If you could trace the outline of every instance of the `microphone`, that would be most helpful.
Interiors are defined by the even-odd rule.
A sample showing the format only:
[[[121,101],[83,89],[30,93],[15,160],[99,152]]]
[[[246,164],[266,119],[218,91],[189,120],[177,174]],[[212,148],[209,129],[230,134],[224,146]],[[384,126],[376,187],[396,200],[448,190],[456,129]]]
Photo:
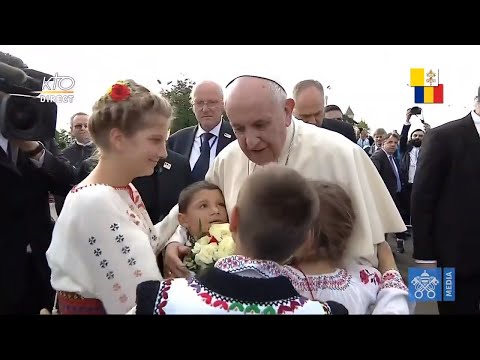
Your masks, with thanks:
[[[0,78],[2,78],[7,82],[15,85],[20,86],[26,83],[29,77],[28,76],[23,70],[9,65],[5,63],[1,62],[0,63]]]
[[[19,58],[6,53],[0,51],[0,61],[1,63],[5,63],[11,66],[18,68],[27,68],[27,65]]]

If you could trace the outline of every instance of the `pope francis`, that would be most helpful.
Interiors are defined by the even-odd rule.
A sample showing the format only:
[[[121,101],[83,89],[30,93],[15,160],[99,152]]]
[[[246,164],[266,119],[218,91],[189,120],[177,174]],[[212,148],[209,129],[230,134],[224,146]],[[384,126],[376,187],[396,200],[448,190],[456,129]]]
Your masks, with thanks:
[[[375,245],[385,241],[384,233],[393,233],[405,231],[406,227],[376,168],[363,150],[342,135],[331,131],[307,124],[292,117],[295,100],[287,98],[287,94],[281,85],[272,80],[250,75],[245,75],[236,78],[228,84],[225,99],[225,110],[238,140],[231,143],[217,156],[206,176],[206,180],[216,184],[223,192],[229,214],[236,203],[238,193],[245,179],[257,169],[271,162],[275,162],[294,169],[310,179],[334,182],[343,187],[351,195],[357,219],[348,251],[349,256],[357,260],[377,265]],[[178,226],[178,206],[175,206],[159,226],[160,240],[166,244],[165,264],[172,276],[183,276],[185,270],[180,259],[187,250],[183,245],[184,241],[181,231],[176,231]]]

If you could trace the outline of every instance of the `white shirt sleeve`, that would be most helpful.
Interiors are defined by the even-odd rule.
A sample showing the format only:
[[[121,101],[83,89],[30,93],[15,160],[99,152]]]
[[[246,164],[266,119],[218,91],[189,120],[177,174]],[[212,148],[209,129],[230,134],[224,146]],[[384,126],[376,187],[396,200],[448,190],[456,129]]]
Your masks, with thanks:
[[[186,244],[186,239],[183,239],[182,236],[179,236],[179,228],[181,228],[178,222],[178,205],[175,205],[166,217],[161,221],[154,226],[159,238],[160,247],[158,252],[162,251],[169,243],[174,242],[179,242],[182,244]]]
[[[44,159],[45,155],[45,150],[46,149],[42,150],[42,153],[39,159],[37,160],[33,158],[30,158],[30,160],[35,166],[39,168],[43,166]]]
[[[372,314],[408,315],[413,313],[415,304],[409,304],[408,299],[408,290],[399,272],[395,270],[390,270],[385,272],[382,276],[379,293],[378,293],[376,302]]]

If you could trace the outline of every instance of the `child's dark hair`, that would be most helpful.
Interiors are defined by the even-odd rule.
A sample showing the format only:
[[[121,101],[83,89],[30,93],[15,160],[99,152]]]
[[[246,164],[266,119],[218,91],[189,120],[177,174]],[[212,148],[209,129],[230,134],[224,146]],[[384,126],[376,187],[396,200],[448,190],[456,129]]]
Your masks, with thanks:
[[[238,232],[241,243],[258,259],[269,260],[281,263],[285,262],[297,249],[301,247],[307,238],[318,215],[318,199],[313,189],[305,178],[296,171],[285,167],[272,165],[254,172],[246,181],[240,192],[237,204],[239,216]]]
[[[206,190],[217,190],[221,192],[220,188],[216,185],[206,181],[200,181],[192,184],[183,189],[179,196],[178,204],[179,208],[179,213],[185,213],[191,203],[193,198],[199,191]]]
[[[335,263],[340,262],[348,245],[348,241],[353,231],[356,216],[354,212],[352,202],[350,197],[342,187],[336,184],[318,181],[310,181],[313,187],[319,200],[319,205],[321,210],[317,219],[314,223],[313,228],[314,237],[313,240],[313,246],[296,258],[299,260],[329,260]]]

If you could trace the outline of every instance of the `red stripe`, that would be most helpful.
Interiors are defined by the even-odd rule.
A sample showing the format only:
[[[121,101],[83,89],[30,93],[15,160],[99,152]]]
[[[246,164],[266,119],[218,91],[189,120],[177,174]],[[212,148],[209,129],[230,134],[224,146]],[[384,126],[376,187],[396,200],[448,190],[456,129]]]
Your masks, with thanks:
[[[434,93],[433,95],[434,99],[433,103],[443,103],[443,84],[439,84],[438,86],[434,87]]]
[[[97,299],[90,299],[78,297],[68,296],[60,291],[58,294],[58,303],[59,313],[62,315],[105,315],[106,312],[103,306],[102,302]]]

